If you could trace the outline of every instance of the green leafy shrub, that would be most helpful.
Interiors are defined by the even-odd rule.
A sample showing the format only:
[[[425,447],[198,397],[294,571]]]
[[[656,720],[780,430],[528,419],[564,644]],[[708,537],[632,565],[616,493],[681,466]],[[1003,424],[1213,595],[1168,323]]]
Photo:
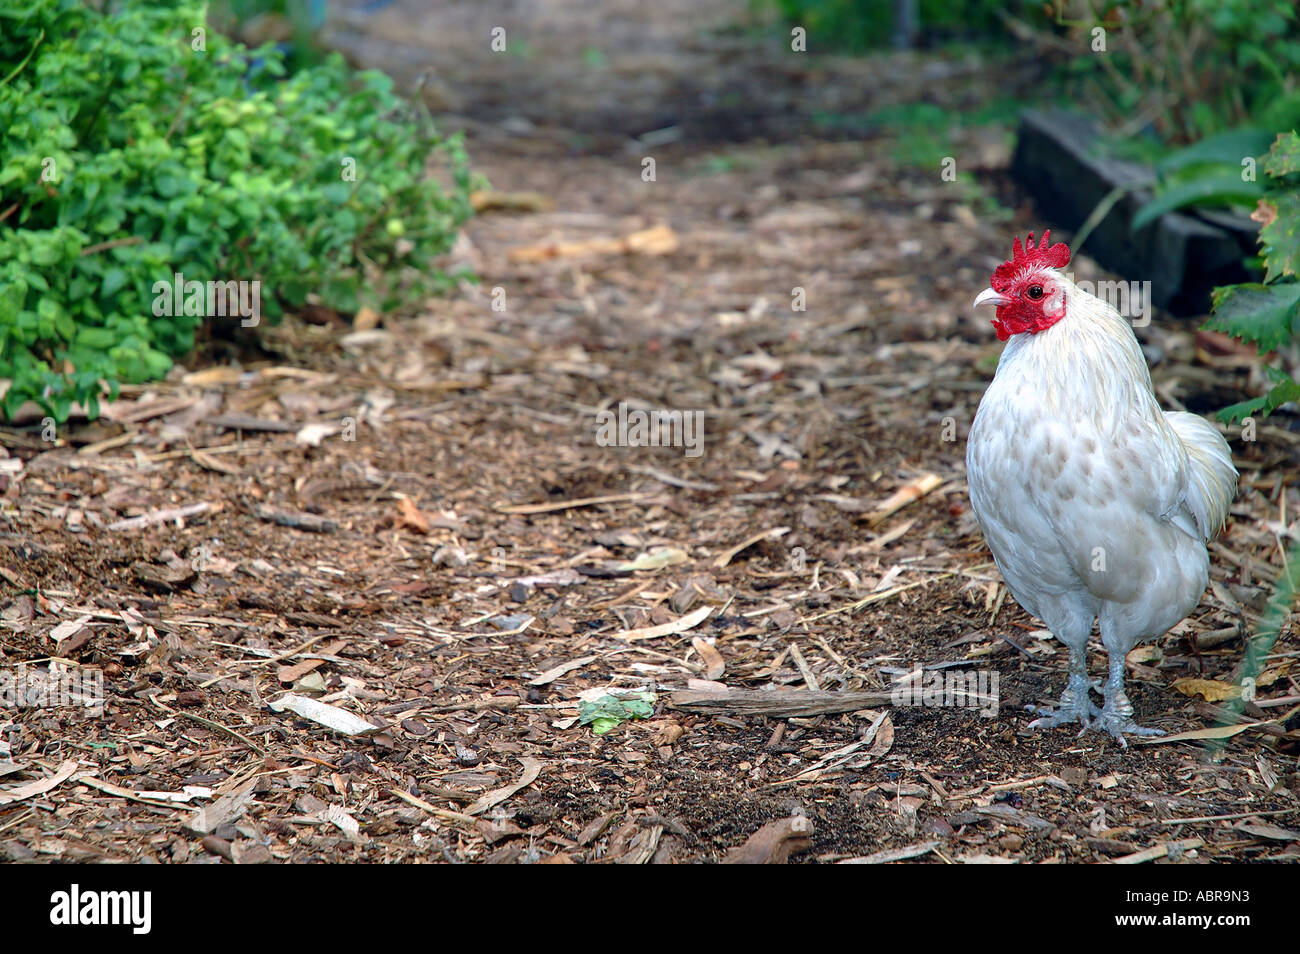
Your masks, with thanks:
[[[1296,281],[1300,267],[1300,136],[1294,131],[1278,136],[1263,163],[1263,169],[1272,181],[1254,216],[1264,222],[1259,235],[1265,282],[1234,285],[1214,289],[1212,315],[1206,326],[1256,345],[1262,355],[1273,353],[1300,337],[1300,281]],[[1219,413],[1222,420],[1228,423],[1256,414],[1266,416],[1286,402],[1300,401],[1300,384],[1282,369],[1267,367],[1273,386],[1266,395],[1230,406]]]
[[[1164,143],[1185,144],[1246,124],[1273,130],[1293,128],[1300,119],[1300,20],[1293,0],[1057,0],[1054,30],[1069,32],[1067,43],[1079,50],[1067,67],[1074,78],[1075,98],[1133,134],[1149,123]]]
[[[804,27],[812,41],[822,47],[856,53],[890,45],[894,38],[897,0],[765,0],[774,6],[787,23]],[[918,0],[918,16],[921,35],[928,40],[1003,34],[999,16],[1000,11],[1018,8],[1024,4],[1003,0]]]
[[[1205,326],[1257,345],[1261,356],[1277,352],[1300,340],[1300,174],[1300,138],[1294,130],[1277,137],[1261,165],[1271,181],[1254,217],[1263,222],[1259,238],[1266,281],[1216,288],[1212,316]],[[1231,713],[1240,714],[1253,692],[1257,681],[1295,606],[1300,605],[1300,539],[1293,539],[1274,583],[1274,590],[1256,629],[1247,642],[1237,681],[1243,693],[1225,707]],[[1285,403],[1300,401],[1300,384],[1283,369],[1266,367],[1273,386],[1265,395],[1224,408],[1218,415],[1227,424],[1257,414],[1264,418]],[[1236,724],[1230,717],[1223,724]]]
[[[389,78],[375,72],[353,73],[337,56],[287,77],[278,53],[270,45],[251,51],[205,27],[205,8],[192,0],[169,3],[129,0],[101,11],[72,0],[0,0],[0,276],[0,377],[11,380],[0,409],[9,418],[23,401],[34,400],[61,421],[75,400],[96,414],[101,385],[156,379],[193,347],[196,328],[206,314],[159,315],[155,285],[181,273],[188,282],[260,281],[263,314],[273,319],[318,293],[326,306],[349,312],[368,302],[385,309],[446,287],[451,278],[434,266],[470,213],[468,164],[459,138],[443,138],[393,92]],[[431,156],[440,164],[446,184],[425,172]]]

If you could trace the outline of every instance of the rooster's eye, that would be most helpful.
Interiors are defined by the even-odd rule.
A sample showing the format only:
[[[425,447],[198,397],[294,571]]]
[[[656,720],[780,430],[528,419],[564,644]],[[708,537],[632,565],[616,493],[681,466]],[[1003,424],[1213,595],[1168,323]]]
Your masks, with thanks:
[[[1038,300],[1042,298],[1044,294],[1043,286],[1035,284],[1030,286],[1027,291],[1029,298],[1033,300]]]

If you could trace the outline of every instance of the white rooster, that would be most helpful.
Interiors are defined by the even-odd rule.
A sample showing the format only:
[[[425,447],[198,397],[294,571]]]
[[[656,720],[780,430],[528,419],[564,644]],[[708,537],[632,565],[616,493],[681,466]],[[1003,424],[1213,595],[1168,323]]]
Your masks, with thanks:
[[[1237,475],[1226,440],[1203,419],[1188,413],[1162,411],[1153,392],[1150,375],[1134,333],[1113,307],[1080,289],[1061,272],[1071,257],[1066,244],[1050,245],[1046,230],[1038,247],[1031,232],[1024,249],[1016,238],[1012,259],[999,266],[974,305],[996,305],[995,330],[1005,345],[993,380],[980,404],[967,441],[967,472],[972,508],[1001,574],[1014,598],[1070,649],[1069,680],[1056,711],[1043,709],[1030,727],[1050,727],[1074,722],[1111,733],[1125,748],[1124,734],[1157,735],[1163,731],[1136,726],[1124,686],[1126,653],[1140,641],[1157,637],[1194,610],[1207,586],[1209,561],[1206,544],[1221,529],[1237,489]],[[1109,676],[1103,687],[1088,678],[1085,650],[1096,618],[1109,661]],[[1105,697],[1100,710],[1089,697],[1094,688]]]

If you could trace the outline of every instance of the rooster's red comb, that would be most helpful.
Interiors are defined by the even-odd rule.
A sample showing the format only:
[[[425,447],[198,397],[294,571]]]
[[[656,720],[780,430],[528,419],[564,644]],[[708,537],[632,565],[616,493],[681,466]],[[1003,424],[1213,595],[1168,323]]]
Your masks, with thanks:
[[[1070,250],[1065,243],[1049,244],[1050,230],[1044,230],[1040,244],[1035,247],[1033,231],[1029,233],[1023,248],[1019,236],[1014,241],[1012,258],[996,268],[992,276],[991,285],[997,291],[1001,292],[1009,286],[1018,274],[1030,267],[1037,266],[1059,268],[1066,266],[1070,260]]]

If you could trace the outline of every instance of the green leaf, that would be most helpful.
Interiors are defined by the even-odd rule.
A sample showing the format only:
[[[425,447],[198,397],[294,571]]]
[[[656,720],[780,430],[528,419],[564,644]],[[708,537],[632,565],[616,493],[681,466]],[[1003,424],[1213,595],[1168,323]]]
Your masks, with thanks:
[[[1273,220],[1261,229],[1259,238],[1264,259],[1266,280],[1270,282],[1284,276],[1297,276],[1300,268],[1300,192],[1292,190],[1273,194],[1271,198],[1276,215]]]
[[[47,240],[35,245],[30,252],[33,264],[44,267],[56,265],[62,260],[62,254],[56,245]]]
[[[596,735],[605,734],[625,721],[647,718],[653,715],[656,696],[649,692],[636,692],[616,695],[607,694],[593,701],[581,700],[579,706],[579,720],[582,725],[591,724]]]
[[[1300,401],[1300,384],[1287,376],[1282,382],[1274,386],[1265,396],[1238,403],[1222,410],[1218,414],[1221,420],[1227,423],[1256,414],[1266,417],[1273,411],[1287,403]]]
[[[1174,151],[1156,163],[1156,171],[1162,178],[1191,166],[1207,163],[1212,163],[1230,166],[1240,170],[1242,160],[1247,157],[1258,158],[1268,152],[1273,135],[1269,130],[1248,128],[1232,130],[1209,137],[1187,147]]]
[[[1268,397],[1264,396],[1231,405],[1218,411],[1217,415],[1221,422],[1230,425],[1250,417],[1264,409],[1268,403]]]
[[[78,329],[75,339],[77,345],[92,351],[106,351],[114,345],[115,338],[112,332],[104,328],[84,326]]]
[[[1264,162],[1264,169],[1269,175],[1277,178],[1300,171],[1300,136],[1294,131],[1279,134]]]
[[[1243,181],[1237,172],[1214,171],[1161,189],[1153,199],[1137,211],[1131,225],[1132,231],[1137,231],[1166,213],[1188,205],[1221,206],[1235,203],[1254,205],[1264,193],[1264,187],[1262,183]]]
[[[1204,327],[1220,331],[1257,345],[1261,354],[1277,350],[1293,336],[1300,300],[1300,283],[1268,285],[1250,283],[1217,288],[1213,292],[1213,314]]]
[[[128,278],[126,271],[121,268],[111,268],[105,273],[101,287],[101,296],[108,299],[113,296],[127,284]]]

